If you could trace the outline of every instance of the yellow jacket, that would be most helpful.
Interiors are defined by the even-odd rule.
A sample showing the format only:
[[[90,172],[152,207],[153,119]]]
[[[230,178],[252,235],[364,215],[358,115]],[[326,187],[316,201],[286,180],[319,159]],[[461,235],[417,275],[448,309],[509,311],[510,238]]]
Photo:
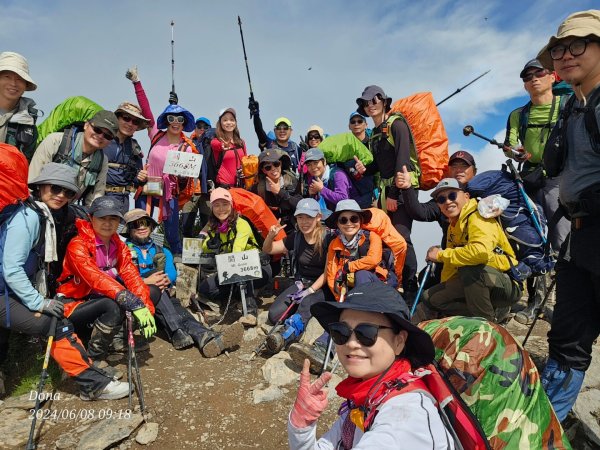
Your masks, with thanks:
[[[510,256],[514,265],[518,264],[514,252],[503,229],[498,221],[494,218],[486,219],[481,216],[477,210],[477,199],[470,199],[461,211],[459,218],[455,225],[450,224],[447,233],[447,248],[438,253],[437,259],[444,264],[440,280],[444,282],[455,276],[459,267],[485,264],[498,270],[504,272],[510,269],[510,264],[506,255]],[[493,251],[497,247],[501,248],[505,254],[498,254]]]

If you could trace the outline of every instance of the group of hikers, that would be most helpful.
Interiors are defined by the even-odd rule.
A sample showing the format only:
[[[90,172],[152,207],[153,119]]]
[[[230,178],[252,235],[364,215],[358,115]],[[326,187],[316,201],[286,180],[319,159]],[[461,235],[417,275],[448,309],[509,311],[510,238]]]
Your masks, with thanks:
[[[591,360],[592,346],[600,333],[600,261],[598,254],[600,219],[600,10],[590,10],[569,15],[537,56],[526,63],[518,75],[531,101],[509,114],[503,152],[518,163],[527,196],[547,230],[546,258],[558,257],[555,266],[523,278],[523,262],[502,222],[484,211],[497,209],[496,199],[478,201],[470,184],[478,180],[475,156],[464,149],[451,154],[426,203],[418,201],[419,166],[410,122],[392,110],[392,100],[380,86],[370,85],[358,96],[343,139],[368,151],[331,161],[331,139],[318,124],[310,127],[299,143],[292,141],[292,120],[277,117],[270,132],[264,130],[259,104],[252,96],[248,104],[261,151],[253,173],[247,164],[249,153],[239,131],[236,110],[228,106],[219,113],[214,127],[207,117],[194,117],[171,91],[168,106],[155,118],[136,66],[126,71],[138,103],[123,102],[113,111],[96,108],[80,123],[62,120],[76,104],[67,101],[40,126],[34,100],[22,95],[37,88],[22,54],[0,52],[1,233],[0,359],[6,360],[10,331],[48,337],[51,324],[57,323],[51,356],[78,385],[82,400],[119,399],[129,395],[130,384],[118,381],[122,374],[106,362],[108,354],[128,350],[123,328],[126,312],[132,312],[141,336],[135,343],[138,352],[149,346],[147,341],[160,327],[177,350],[196,345],[206,358],[239,346],[245,327],[257,326],[259,292],[283,272],[293,280],[268,307],[268,321],[275,326],[266,338],[265,351],[271,355],[286,349],[303,367],[297,399],[289,417],[290,448],[366,448],[401,445],[411,448],[455,448],[431,397],[418,390],[386,399],[374,396],[383,384],[400,379],[407,380],[434,359],[435,345],[418,323],[451,316],[479,317],[493,323],[504,323],[527,288],[528,304],[514,318],[528,325],[538,316],[552,277],[556,277],[556,298],[548,340],[551,351],[541,381],[559,420],[563,421],[575,402]],[[203,255],[259,250],[262,273],[244,284],[246,314],[217,333],[183,307],[173,294],[182,252],[182,238],[201,238]],[[349,376],[336,389],[349,403],[332,429],[316,440],[316,422],[328,403],[324,387],[332,375],[326,371],[312,384],[309,373],[332,369],[324,363],[335,354]],[[426,250],[427,269],[419,276],[410,234],[413,221],[439,222],[443,235],[441,243]],[[220,283],[216,270],[201,270],[197,290],[201,302],[231,300],[231,286]],[[198,177],[175,176],[164,171],[169,151],[203,155]],[[261,214],[276,218],[262,234],[235,200],[249,194]],[[312,316],[326,331],[311,345],[298,343]],[[152,146],[143,150],[133,135],[146,129]],[[152,238],[160,225],[166,240],[164,248]]]

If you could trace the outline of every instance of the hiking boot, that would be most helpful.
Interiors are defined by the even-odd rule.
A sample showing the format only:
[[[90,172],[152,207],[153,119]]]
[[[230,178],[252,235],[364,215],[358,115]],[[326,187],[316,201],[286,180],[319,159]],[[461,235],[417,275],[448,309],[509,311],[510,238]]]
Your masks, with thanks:
[[[111,366],[104,360],[94,360],[92,366],[97,369],[98,369],[111,378],[115,380],[119,380],[123,378],[124,375],[123,372],[116,368]]]
[[[206,343],[201,349],[203,355],[207,358],[212,358],[217,356],[227,350],[239,345],[242,339],[244,331],[242,323],[236,322],[225,329],[222,333],[218,334]]]
[[[123,333],[119,332],[112,341],[111,348],[111,353],[128,353],[128,346],[127,341],[124,337]],[[144,338],[140,336],[134,335],[134,339],[135,349],[136,353],[147,351],[150,349],[149,342]]]
[[[505,307],[499,307],[495,309],[496,323],[501,324],[505,323],[512,318],[510,310],[511,309],[510,305]]]
[[[116,326],[107,325],[98,320],[96,320],[93,324],[91,335],[87,347],[87,353],[92,360],[100,360],[105,359],[109,351],[111,343],[116,335],[119,334],[120,325]]]
[[[177,329],[173,334],[171,338],[171,343],[175,349],[180,350],[194,345],[194,341],[190,335],[181,329]]]
[[[284,321],[285,327],[267,336],[266,343],[266,348],[271,354],[275,354],[283,350],[287,346],[299,339],[305,328],[300,315],[296,313]]]
[[[267,336],[266,341],[266,349],[268,353],[273,355],[283,350],[286,344],[286,342],[284,338],[280,332],[275,332]]]
[[[110,381],[109,383],[98,395],[94,396],[81,392],[80,395],[80,399],[84,401],[101,400],[114,400],[121,399],[128,396],[130,391],[130,387],[128,383],[117,381]]]
[[[312,346],[300,343],[294,343],[289,347],[288,352],[292,360],[300,367],[302,367],[305,359],[309,359],[310,363],[310,372],[317,375],[321,373],[327,349],[324,345],[318,342],[317,342]],[[331,357],[326,370],[332,370],[333,366],[332,359]]]

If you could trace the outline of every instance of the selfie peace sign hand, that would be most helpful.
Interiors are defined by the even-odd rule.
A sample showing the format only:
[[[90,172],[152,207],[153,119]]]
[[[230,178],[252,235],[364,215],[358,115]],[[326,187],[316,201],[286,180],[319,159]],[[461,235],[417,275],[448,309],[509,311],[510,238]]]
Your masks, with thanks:
[[[269,237],[273,239],[278,235],[281,230],[285,228],[285,225],[281,225],[281,218],[279,218],[277,224],[270,227],[267,238],[268,237]]]
[[[317,420],[328,405],[327,390],[324,386],[328,383],[332,376],[331,372],[325,372],[311,384],[310,381],[310,363],[308,359],[305,359],[303,368],[300,377],[299,387],[297,397],[290,415],[290,422],[296,428],[304,428],[310,426]]]

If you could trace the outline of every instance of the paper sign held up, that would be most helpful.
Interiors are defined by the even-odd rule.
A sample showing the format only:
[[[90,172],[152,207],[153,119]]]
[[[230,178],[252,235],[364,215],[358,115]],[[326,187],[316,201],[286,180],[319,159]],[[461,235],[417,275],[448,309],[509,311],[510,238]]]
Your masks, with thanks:
[[[167,154],[164,167],[162,172],[172,175],[196,178],[199,176],[203,159],[203,155],[192,153],[177,151],[168,151]]]

